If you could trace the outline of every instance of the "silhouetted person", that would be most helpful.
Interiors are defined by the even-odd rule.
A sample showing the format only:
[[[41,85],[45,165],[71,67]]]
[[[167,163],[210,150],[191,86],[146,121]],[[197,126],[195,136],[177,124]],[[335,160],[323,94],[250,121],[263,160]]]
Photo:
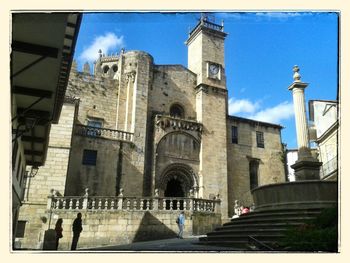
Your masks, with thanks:
[[[81,233],[83,229],[82,226],[82,218],[81,220],[82,215],[83,214],[79,213],[77,214],[77,218],[74,220],[72,228],[73,233],[73,237],[72,241],[71,250],[76,250],[77,244]]]
[[[63,237],[63,233],[62,235],[63,230],[62,226],[63,220],[62,218],[59,218],[56,223],[55,227],[56,237],[56,250],[58,249],[59,241],[59,239]]]

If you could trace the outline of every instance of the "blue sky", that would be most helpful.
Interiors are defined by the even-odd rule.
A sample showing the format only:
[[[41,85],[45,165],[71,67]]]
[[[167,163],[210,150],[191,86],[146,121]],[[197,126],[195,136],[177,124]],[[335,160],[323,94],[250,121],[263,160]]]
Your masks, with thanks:
[[[285,127],[282,131],[282,140],[290,148],[297,147],[292,101],[292,94],[287,88],[293,81],[292,67],[297,64],[300,68],[301,80],[310,84],[305,92],[307,101],[312,99],[333,100],[337,99],[338,73],[338,15],[334,13],[296,12],[276,12],[270,13],[262,12],[255,13],[233,12],[229,13],[210,13],[210,17],[214,17],[216,24],[224,20],[224,30],[228,35],[225,42],[225,65],[229,102],[229,111],[231,115],[249,118],[279,124]],[[181,64],[187,67],[187,48],[184,43],[187,39],[189,30],[195,26],[201,13],[92,13],[84,14],[75,53],[80,70],[85,62],[93,63],[98,54],[98,49],[102,49],[105,54],[119,53],[121,48],[128,50],[142,50],[152,54],[155,64]]]

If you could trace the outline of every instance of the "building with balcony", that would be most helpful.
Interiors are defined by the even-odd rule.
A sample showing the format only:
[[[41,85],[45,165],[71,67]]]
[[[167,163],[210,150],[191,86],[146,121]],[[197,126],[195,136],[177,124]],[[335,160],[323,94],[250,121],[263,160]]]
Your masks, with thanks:
[[[20,215],[20,219],[28,222],[24,238],[20,240],[24,247],[39,247],[44,238],[44,232],[61,216],[65,222],[63,249],[68,249],[71,235],[70,227],[76,211],[84,211],[83,220],[86,226],[79,242],[82,247],[96,246],[101,244],[131,242],[146,233],[150,236],[161,229],[166,233],[176,233],[175,215],[181,210],[185,210],[189,226],[186,231],[190,234],[202,234],[228,220],[234,213],[235,200],[240,200],[242,205],[251,206],[253,201],[250,191],[258,186],[285,181],[283,157],[283,146],[281,142],[281,126],[228,115],[224,45],[226,35],[222,26],[202,18],[190,33],[186,44],[188,48],[188,68],[181,65],[156,65],[151,55],[142,51],[124,51],[107,57],[101,51],[91,73],[87,63],[82,72],[78,72],[76,62],[71,67],[65,101],[58,124],[51,128],[46,164],[27,185],[26,193],[27,203]]]
[[[18,220],[19,209],[25,204],[25,187],[36,174],[39,168],[45,165],[47,158],[49,135],[51,125],[58,122],[63,103],[76,41],[80,25],[81,15],[69,13],[52,14],[12,13],[11,70],[11,113],[12,137],[12,242],[16,237],[23,237],[24,235],[26,221]]]

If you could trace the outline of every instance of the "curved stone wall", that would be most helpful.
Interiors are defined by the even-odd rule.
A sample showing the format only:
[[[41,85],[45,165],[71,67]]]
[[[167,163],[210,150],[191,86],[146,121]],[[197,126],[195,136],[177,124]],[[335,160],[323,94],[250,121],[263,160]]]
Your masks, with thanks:
[[[255,206],[255,211],[258,211],[274,209],[293,208],[320,208],[329,207],[337,204],[338,198],[338,187],[337,182],[323,181],[298,181],[292,182],[266,185],[253,189],[252,193]]]

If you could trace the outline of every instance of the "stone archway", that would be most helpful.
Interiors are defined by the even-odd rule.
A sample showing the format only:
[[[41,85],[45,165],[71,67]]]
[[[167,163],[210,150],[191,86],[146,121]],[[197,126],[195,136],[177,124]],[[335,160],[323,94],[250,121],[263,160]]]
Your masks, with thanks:
[[[175,164],[171,164],[166,167],[162,173],[158,182],[157,187],[165,197],[188,197],[193,194],[198,190],[198,179],[191,167],[185,164],[176,163]]]

